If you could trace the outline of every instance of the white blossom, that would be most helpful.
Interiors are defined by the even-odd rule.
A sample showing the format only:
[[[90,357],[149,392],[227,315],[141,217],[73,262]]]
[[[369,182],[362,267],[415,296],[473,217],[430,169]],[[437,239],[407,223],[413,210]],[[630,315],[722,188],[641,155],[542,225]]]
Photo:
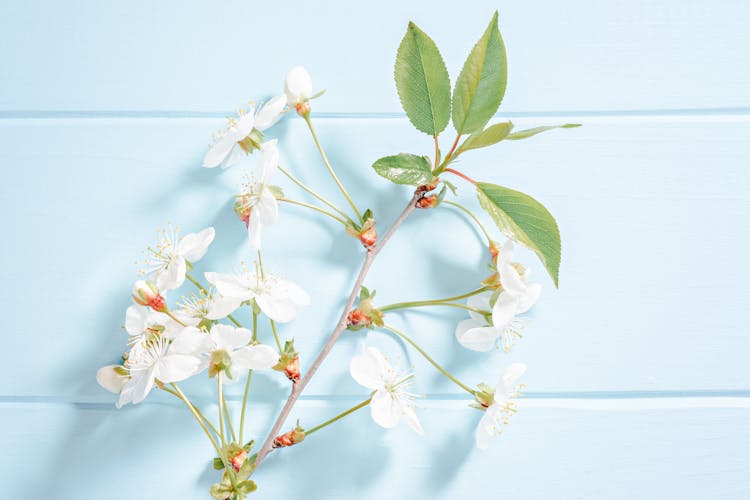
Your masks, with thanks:
[[[149,248],[150,256],[145,263],[150,267],[149,274],[154,274],[156,287],[162,292],[177,288],[183,284],[187,271],[188,264],[200,260],[205,254],[215,235],[214,227],[208,227],[197,233],[188,234],[178,240],[178,229],[176,228],[172,231],[163,231],[157,246]]]
[[[526,370],[526,365],[521,363],[512,363],[504,372],[495,388],[491,403],[486,409],[476,429],[475,436],[476,444],[479,449],[487,449],[491,438],[501,433],[504,425],[508,423],[509,418],[517,411],[514,402],[520,390],[520,386],[516,386],[516,382]]]

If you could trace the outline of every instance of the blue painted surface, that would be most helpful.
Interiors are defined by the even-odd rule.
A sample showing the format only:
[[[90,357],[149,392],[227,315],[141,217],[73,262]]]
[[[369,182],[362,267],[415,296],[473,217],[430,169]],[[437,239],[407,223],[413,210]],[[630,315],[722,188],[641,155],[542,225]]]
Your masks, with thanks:
[[[360,415],[275,458],[258,475],[262,498],[453,498],[478,494],[515,498],[748,498],[750,339],[746,318],[750,286],[745,255],[749,240],[750,78],[746,64],[748,5],[740,1],[507,3],[497,4],[511,63],[509,91],[501,113],[522,126],[577,121],[586,125],[468,155],[462,167],[472,175],[526,191],[544,201],[559,221],[565,246],[560,290],[555,292],[531,253],[520,253],[546,287],[524,339],[511,354],[476,355],[457,348],[451,328],[462,314],[444,310],[395,316],[394,321],[427,344],[440,360],[470,383],[493,378],[511,359],[527,362],[529,399],[504,435],[486,455],[471,449],[472,429],[478,414],[465,408],[458,393],[417,356],[400,354],[402,346],[387,336],[368,332],[365,341],[389,351],[416,371],[427,438],[419,439],[403,429],[385,433]],[[286,69],[302,61],[328,93],[316,103],[319,133],[346,184],[361,187],[357,195],[385,224],[395,217],[408,192],[371,174],[372,160],[398,151],[430,152],[431,140],[413,130],[401,115],[391,79],[393,56],[407,19],[415,19],[440,44],[453,75],[493,7],[466,1],[467,12],[449,14],[433,2],[380,2],[369,7],[333,2],[273,7],[251,2],[199,3],[21,2],[0,5],[2,79],[0,83],[0,149],[3,244],[0,298],[7,312],[0,361],[0,482],[9,498],[204,498],[214,475],[207,467],[211,452],[185,411],[163,396],[117,413],[93,378],[96,367],[115,360],[125,337],[120,330],[137,259],[168,220],[189,231],[215,224],[218,239],[199,269],[226,271],[251,254],[229,204],[240,174],[199,169],[205,146],[225,111],[278,91]],[[315,305],[282,331],[301,347],[303,368],[327,337],[361,258],[355,243],[322,220],[285,206],[281,220],[266,236],[269,267],[305,285]],[[429,218],[418,213],[386,248],[367,283],[386,302],[465,292],[484,275],[481,238],[456,214],[442,209]],[[362,345],[364,333],[344,336],[293,415],[311,424],[347,407],[365,393],[346,374],[348,360]],[[273,132],[281,140],[283,162],[330,197],[336,196],[300,119],[288,119]],[[277,376],[259,376],[251,430],[262,435],[287,389]],[[197,380],[186,388],[209,412],[211,387]],[[465,187],[460,199],[476,205]],[[298,192],[280,177],[287,193]]]

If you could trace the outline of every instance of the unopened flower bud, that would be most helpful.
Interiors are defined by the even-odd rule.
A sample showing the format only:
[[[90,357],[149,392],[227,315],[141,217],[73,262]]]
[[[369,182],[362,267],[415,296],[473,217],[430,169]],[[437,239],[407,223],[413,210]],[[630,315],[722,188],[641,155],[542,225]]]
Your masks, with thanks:
[[[287,378],[293,382],[297,382],[300,378],[299,363],[299,357],[295,356],[284,368],[284,372]]]
[[[370,248],[374,246],[377,242],[377,232],[374,223],[370,225],[365,224],[365,226],[359,234],[358,238],[365,248]]]
[[[229,457],[230,464],[235,471],[235,472],[239,472],[241,468],[248,456],[248,452],[244,448],[240,448],[235,454]]]
[[[422,185],[421,185],[417,188],[418,192],[422,193],[432,191],[436,189],[439,183],[439,178],[436,177],[430,182],[426,184]]]
[[[416,208],[425,209],[436,207],[438,203],[438,195],[430,195],[428,196],[424,196],[418,199],[416,203]]]
[[[298,443],[302,442],[305,438],[305,432],[299,425],[292,430],[286,433],[280,435],[275,438],[273,442],[273,448],[278,448],[291,446]]]
[[[367,314],[360,308],[355,308],[348,313],[347,320],[347,329],[354,331],[358,330],[365,327],[369,327],[372,323],[372,318]]]
[[[168,311],[164,297],[160,294],[158,289],[155,284],[149,281],[139,280],[134,285],[132,292],[133,299],[137,304],[150,307],[156,311],[161,312]]]
[[[309,102],[305,101],[306,102],[300,102],[295,105],[295,108],[297,112],[300,116],[305,117],[309,116],[311,109]]]

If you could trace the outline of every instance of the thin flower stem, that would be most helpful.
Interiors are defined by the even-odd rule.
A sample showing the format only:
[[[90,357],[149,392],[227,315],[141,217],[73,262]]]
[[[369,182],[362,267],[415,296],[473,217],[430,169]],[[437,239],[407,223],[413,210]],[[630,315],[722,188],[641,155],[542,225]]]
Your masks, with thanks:
[[[207,293],[207,290],[201,285],[199,281],[198,281],[188,273],[186,273],[186,278],[198,288],[201,292]],[[241,323],[236,320],[231,314],[226,317],[238,327],[242,327]]]
[[[450,380],[467,392],[472,395],[474,395],[474,391],[468,386],[460,381],[452,375],[444,368],[440,365],[422,349],[419,345],[403,332],[389,325],[384,325],[383,327],[400,337],[415,348],[418,352],[440,372]]]
[[[280,352],[283,351],[283,350],[277,331],[275,323],[272,319],[269,318],[270,325],[274,336],[275,341]]]
[[[438,168],[434,171],[434,175],[438,175],[446,170],[447,165],[452,161],[454,157],[453,155],[458,145],[459,141],[461,137],[461,134],[458,134],[455,139],[450,149],[443,159]]]
[[[363,218],[356,206],[353,200],[335,173],[326,155],[318,138],[309,115],[305,115],[304,118],[319,152],[320,155],[329,172],[344,196],[347,200],[360,222],[364,222]]]
[[[451,297],[438,299],[419,301],[402,302],[391,304],[377,308],[381,311],[385,312],[391,310],[401,309],[409,307],[415,307],[435,305],[450,305],[445,303],[452,302],[473,296],[488,290],[486,286],[463,294]]]
[[[231,416],[225,399],[223,403],[224,407],[224,413],[227,425],[229,429],[232,439],[233,442],[237,442],[237,436],[236,436],[231,417]]]
[[[437,133],[435,136],[434,134],[435,155],[433,171],[437,171],[439,163],[439,139]]]
[[[265,279],[265,276],[263,262],[262,250],[259,248],[257,251],[258,260],[258,264],[260,273],[262,279]]]
[[[325,204],[338,213],[346,219],[350,221],[351,220],[346,213],[324,197],[306,185],[300,180],[280,165],[278,167],[291,181],[304,190]]]
[[[171,311],[167,310],[165,310],[164,313],[169,317],[180,325],[184,327],[187,327],[187,324],[186,324],[182,321],[176,317],[175,317]]]
[[[453,206],[461,210],[472,219],[477,224],[487,240],[489,245],[492,241],[492,238],[486,228],[481,222],[469,209],[458,203],[448,200],[444,199],[441,203]]]
[[[219,446],[211,434],[201,418],[199,413],[194,406],[179,388],[176,384],[172,383],[171,385],[174,389],[174,391],[168,391],[175,395],[182,400],[191,412],[196,420],[199,424],[215,449],[220,456],[222,456]]]
[[[290,199],[283,197],[281,197],[276,200],[288,203],[293,204],[312,209],[330,217],[342,224],[346,225],[347,221],[340,217],[326,210],[311,204],[295,200]]]
[[[310,429],[304,431],[306,437],[323,428],[370,404],[372,398],[371,397],[366,400],[347,410],[329,420]]]
[[[205,425],[206,425],[214,432],[217,437],[219,435],[218,431],[212,423],[196,406],[191,403],[192,406],[195,411],[200,417],[203,421]],[[160,386],[160,389],[173,395],[181,399],[183,397],[177,392],[164,386]],[[176,385],[175,383],[171,385]]]
[[[475,312],[483,315],[487,315],[491,314],[491,311],[484,310],[476,308],[463,304],[450,302],[436,301],[417,301],[413,302],[404,302],[390,305],[379,308],[380,311],[385,312],[394,310],[411,308],[415,307],[436,306],[443,306],[459,308]]]
[[[304,389],[320,367],[347,326],[347,317],[358,295],[364,281],[376,257],[397,230],[416,208],[416,204],[422,193],[416,190],[399,216],[377,244],[369,249],[359,272],[355,280],[345,305],[337,323],[331,334],[316,358],[305,373],[297,383],[293,384],[290,395],[282,408],[258,453],[255,464],[257,468],[273,448],[273,443]]]
[[[252,370],[248,370],[247,378],[244,391],[242,407],[241,408],[240,422],[239,433],[239,444],[242,445],[243,441],[245,417],[246,409],[251,381],[252,375]],[[257,340],[257,312],[253,311],[253,341]]]
[[[217,375],[218,401],[219,422],[220,436],[222,447],[222,449],[226,449],[226,442],[224,424],[224,416],[223,409],[225,401],[223,395],[222,372],[220,371]]]

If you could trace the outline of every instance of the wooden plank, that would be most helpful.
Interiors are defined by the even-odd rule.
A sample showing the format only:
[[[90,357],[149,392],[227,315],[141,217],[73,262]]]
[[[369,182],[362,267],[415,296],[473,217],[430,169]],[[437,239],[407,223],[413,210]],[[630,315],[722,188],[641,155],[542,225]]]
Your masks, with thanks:
[[[285,71],[298,63],[310,67],[317,88],[327,88],[329,93],[314,106],[328,112],[401,112],[391,77],[396,49],[410,18],[436,38],[454,78],[495,7],[479,0],[466,1],[457,9],[425,0],[406,2],[390,0],[357,7],[356,14],[345,0],[303,4],[262,3],[233,0],[211,5],[173,0],[158,3],[140,0],[126,3],[87,1],[70,4],[51,1],[5,2],[0,7],[0,30],[4,35],[0,50],[5,75],[0,81],[0,110],[107,110],[227,112],[247,103],[279,92]],[[749,39],[750,6],[744,1],[689,0],[664,2],[616,0],[607,2],[538,0],[529,2],[501,2],[497,4],[510,58],[510,83],[505,105],[507,111],[623,110],[750,107],[750,71],[744,61]]]
[[[517,359],[530,365],[527,380],[531,392],[644,391],[748,391],[746,354],[750,344],[744,311],[750,287],[750,276],[744,263],[750,213],[747,140],[750,124],[748,117],[585,119],[585,127],[512,143],[466,157],[459,167],[478,179],[492,179],[540,198],[559,219],[565,245],[560,292],[556,292],[531,253],[519,252],[519,259],[530,266],[546,290],[523,339],[511,355],[471,353],[460,348],[453,338],[453,324],[464,316],[461,311],[431,310],[388,318],[420,340],[437,358],[469,384],[494,380],[504,364]],[[0,190],[6,209],[0,216],[6,234],[0,298],[9,310],[0,361],[6,372],[25,375],[0,379],[0,394],[112,401],[93,381],[96,367],[116,360],[125,340],[120,328],[137,266],[132,265],[168,220],[191,232],[213,223],[219,236],[198,270],[226,271],[253,258],[240,223],[232,213],[230,199],[240,181],[241,170],[211,171],[199,168],[202,146],[218,120],[208,119],[0,120],[0,153],[7,177]],[[267,232],[265,256],[270,269],[304,285],[313,296],[314,306],[281,332],[284,338],[294,337],[302,351],[303,370],[327,337],[362,257],[354,241],[321,218],[313,218],[293,207],[283,207],[279,223]],[[443,210],[417,214],[389,244],[366,283],[377,290],[380,303],[449,296],[472,289],[485,274],[485,251],[477,233],[455,214]],[[368,165],[379,156],[402,151],[429,154],[430,139],[411,131],[405,119],[358,120],[324,119],[318,131],[343,179],[376,215],[382,228],[396,216],[409,192],[373,175]],[[382,347],[401,365],[414,367],[420,393],[441,394],[457,391],[416,355],[402,355],[402,346],[384,334],[363,332],[346,335],[309,390],[309,394],[357,394],[361,391],[346,374],[348,361],[366,343]],[[289,120],[277,132],[283,144],[283,161],[332,199],[341,200],[318,159],[301,120]],[[267,396],[276,398],[287,382],[266,377]],[[474,207],[473,194],[462,184],[459,197]],[[278,179],[289,195],[301,196],[281,175]],[[260,337],[272,342],[265,324]],[[203,395],[202,381],[190,390]]]
[[[713,403],[711,398],[686,404],[679,399],[662,400],[662,408],[644,408],[631,401],[629,410],[615,400],[593,407],[586,401],[523,402],[519,412],[487,452],[473,448],[473,428],[480,414],[454,401],[423,401],[419,413],[426,435],[420,437],[404,426],[388,431],[373,425],[366,409],[309,438],[300,445],[274,453],[254,477],[259,486],[257,498],[300,498],[312,495],[317,498],[408,498],[509,497],[529,499],[565,498],[626,500],[631,498],[730,499],[750,497],[748,454],[750,439],[748,400]],[[120,412],[95,406],[3,403],[0,407],[4,432],[0,434],[0,476],[8,497],[100,498],[131,499],[135,493],[144,500],[162,498],[202,499],[216,476],[210,465],[213,451],[185,409],[177,406],[148,404]],[[354,404],[355,400],[337,402],[303,401],[297,414],[304,423],[319,422]],[[252,407],[248,430],[253,437],[265,428],[271,409],[265,406]]]

